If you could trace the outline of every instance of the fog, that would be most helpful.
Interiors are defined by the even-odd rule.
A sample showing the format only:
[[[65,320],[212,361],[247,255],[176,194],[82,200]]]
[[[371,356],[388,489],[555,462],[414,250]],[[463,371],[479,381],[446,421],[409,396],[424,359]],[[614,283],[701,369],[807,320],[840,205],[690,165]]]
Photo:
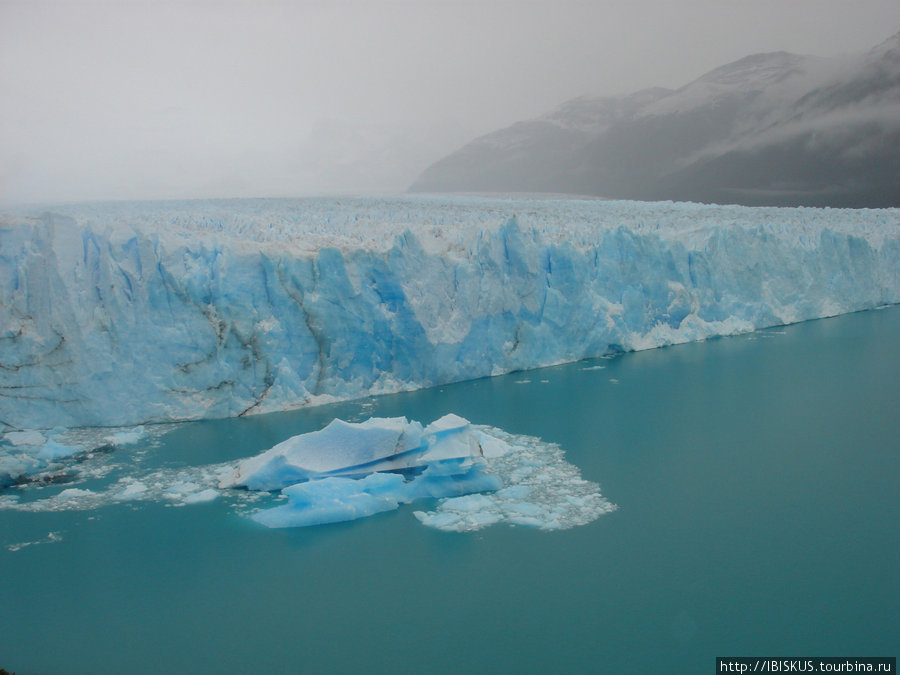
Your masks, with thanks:
[[[0,0],[0,203],[111,199],[292,196],[328,192],[392,192],[404,190],[427,165],[479,134],[546,112],[574,96],[621,94],[652,86],[679,87],[712,68],[752,53],[780,50],[825,56],[867,50],[900,29],[896,0],[760,0],[504,1],[196,2]]]

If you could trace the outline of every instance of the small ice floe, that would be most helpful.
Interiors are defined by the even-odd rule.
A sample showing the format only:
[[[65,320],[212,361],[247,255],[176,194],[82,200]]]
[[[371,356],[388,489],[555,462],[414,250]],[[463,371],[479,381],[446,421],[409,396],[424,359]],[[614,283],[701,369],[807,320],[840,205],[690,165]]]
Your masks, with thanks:
[[[219,491],[213,488],[206,488],[187,495],[183,498],[183,504],[194,504],[212,501],[219,497],[220,493]]]
[[[148,489],[148,485],[136,480],[129,479],[125,481],[127,486],[120,492],[113,495],[112,498],[117,501],[126,501],[140,499],[147,495]]]
[[[44,444],[35,454],[38,459],[51,461],[65,458],[84,451],[83,447],[79,445],[68,445],[61,443],[54,439],[49,439]]]
[[[603,497],[597,484],[583,479],[576,467],[566,461],[563,451],[557,445],[547,443],[536,438],[509,434],[499,429],[483,427],[478,429],[483,436],[490,436],[508,445],[512,451],[488,460],[489,469],[505,487],[489,493],[441,500],[432,511],[417,511],[414,515],[424,524],[441,530],[458,532],[475,531],[496,523],[550,530],[566,529],[589,523],[606,513],[614,511],[617,507]]]
[[[42,474],[46,474],[43,479],[54,480],[53,472],[60,469],[60,461],[83,452],[85,447],[63,440],[61,431],[49,437],[38,431],[14,431],[5,433],[0,438],[0,488],[27,482]]]
[[[39,431],[15,431],[13,432],[7,432],[3,437],[7,442],[16,447],[23,446],[31,446],[42,445],[46,442],[46,438]]]
[[[54,496],[37,502],[28,502],[22,505],[26,507],[20,510],[61,511],[82,511],[95,509],[105,501],[105,495],[89,489],[73,488],[67,488]],[[39,508],[28,508],[28,507],[39,504]]]
[[[132,429],[127,429],[119,431],[111,435],[107,436],[105,440],[110,444],[116,446],[128,445],[136,443],[146,437],[146,432],[144,426],[139,426]]]
[[[6,547],[9,551],[14,552],[30,546],[52,543],[62,541],[62,535],[58,532],[49,532],[46,537],[38,540],[11,544]]]

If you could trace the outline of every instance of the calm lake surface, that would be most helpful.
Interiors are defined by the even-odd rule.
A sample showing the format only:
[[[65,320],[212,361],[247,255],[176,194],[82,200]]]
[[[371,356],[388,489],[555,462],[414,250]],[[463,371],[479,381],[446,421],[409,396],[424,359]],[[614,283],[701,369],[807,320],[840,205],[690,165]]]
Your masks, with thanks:
[[[585,477],[619,508],[585,526],[550,532],[498,524],[475,533],[446,533],[422,526],[412,514],[415,505],[350,523],[291,530],[265,530],[231,497],[175,508],[160,501],[126,502],[85,510],[35,513],[0,509],[0,571],[4,600],[0,620],[0,666],[21,675],[36,673],[207,673],[714,672],[715,656],[894,656],[898,650],[900,522],[900,306],[794,326],[291,413],[174,426],[167,433],[109,454],[103,461],[118,463],[122,452],[137,454],[143,470],[211,464],[256,454],[291,435],[321,428],[334,417],[404,416],[427,423],[451,411],[472,421],[559,444]],[[50,497],[73,484],[10,490],[23,500]],[[121,468],[73,487],[97,490],[121,477]]]

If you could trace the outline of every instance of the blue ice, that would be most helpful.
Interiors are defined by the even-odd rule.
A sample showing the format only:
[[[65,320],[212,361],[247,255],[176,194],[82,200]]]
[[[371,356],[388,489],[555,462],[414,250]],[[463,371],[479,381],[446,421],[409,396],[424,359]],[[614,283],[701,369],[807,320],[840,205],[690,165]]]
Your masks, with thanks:
[[[771,208],[585,200],[407,196],[380,198],[134,203],[65,206],[55,213],[27,210],[0,214],[0,432],[61,427],[116,426],[251,414],[443,384],[629,350],[637,350],[900,303],[900,209]]]
[[[245,487],[251,490],[279,491],[288,499],[286,504],[258,512],[253,519],[270,527],[297,527],[352,520],[395,509],[400,505],[423,499],[438,499],[499,490],[504,483],[485,469],[485,453],[477,433],[466,419],[450,414],[424,427],[419,423],[401,418],[373,418],[356,424],[336,419],[322,430],[292,437],[258,456],[243,461],[221,482],[220,487]],[[496,442],[488,451],[488,456],[497,455]]]

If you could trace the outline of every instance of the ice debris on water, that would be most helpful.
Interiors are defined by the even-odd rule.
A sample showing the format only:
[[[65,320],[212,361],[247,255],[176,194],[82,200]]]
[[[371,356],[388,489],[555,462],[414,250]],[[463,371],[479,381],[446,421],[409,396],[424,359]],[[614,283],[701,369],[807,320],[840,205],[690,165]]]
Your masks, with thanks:
[[[566,461],[564,453],[560,447],[532,437],[512,435],[495,428],[479,427],[481,433],[514,450],[487,460],[491,473],[497,477],[504,487],[494,492],[440,500],[432,511],[417,511],[413,514],[425,525],[448,531],[472,531],[497,523],[535,527],[544,530],[566,529],[587,524],[604,514],[614,511],[617,507],[602,496],[599,485],[582,478],[577,467]]]
[[[561,449],[534,439],[510,435],[498,429],[474,426],[457,415],[447,415],[427,426],[402,418],[373,418],[357,424],[335,420],[322,430],[293,437],[256,456],[243,461],[219,483],[221,488],[242,487],[254,490],[280,491],[288,503],[257,512],[252,518],[269,527],[300,527],[353,520],[398,508],[402,504],[428,499],[437,500],[433,511],[415,511],[416,518],[427,526],[450,531],[473,531],[499,522],[549,529],[562,529],[587,523],[616,508],[601,496],[599,486],[581,478],[577,469],[565,461]]]
[[[31,512],[93,511],[102,507],[153,502],[178,507],[222,499],[267,527],[297,527],[353,520],[416,503],[415,518],[427,526],[448,531],[473,531],[498,523],[554,530],[585,524],[616,508],[601,495],[598,485],[583,479],[558,446],[528,436],[514,435],[492,427],[475,425],[451,413],[427,425],[402,417],[369,419],[357,423],[335,420],[322,429],[292,437],[257,455],[243,460],[178,468],[141,469],[141,453],[100,452],[97,443],[130,443],[146,436],[143,429],[107,430],[79,430],[49,434],[56,442],[39,433],[15,434],[5,441],[7,463],[19,455],[43,467],[19,485],[0,493],[0,509]],[[94,448],[67,458],[59,447]],[[10,544],[16,551],[30,543]],[[43,453],[56,459],[36,459]]]
[[[69,470],[65,460],[91,458],[94,453],[136,443],[147,436],[145,428],[141,426],[134,428],[120,428],[111,433],[100,430],[58,429],[42,432],[33,430],[25,431],[10,431],[0,436],[0,489],[32,480],[52,480],[60,473]]]
[[[21,494],[0,494],[0,510],[5,509],[30,512],[91,511],[110,505],[146,502],[156,502],[176,507],[213,501],[223,495],[223,491],[217,487],[223,476],[234,470],[234,462],[176,469],[166,468],[140,472],[136,475],[126,475],[100,488],[67,487],[50,496],[36,499],[23,499]],[[229,492],[234,502],[255,502],[255,495]],[[85,476],[76,476],[73,480],[80,482],[97,479],[97,471]]]
[[[63,540],[62,535],[58,532],[49,532],[44,538],[37,540],[23,542],[19,542],[7,545],[6,548],[11,552],[15,552],[27,547],[32,546],[51,543],[55,543]]]

